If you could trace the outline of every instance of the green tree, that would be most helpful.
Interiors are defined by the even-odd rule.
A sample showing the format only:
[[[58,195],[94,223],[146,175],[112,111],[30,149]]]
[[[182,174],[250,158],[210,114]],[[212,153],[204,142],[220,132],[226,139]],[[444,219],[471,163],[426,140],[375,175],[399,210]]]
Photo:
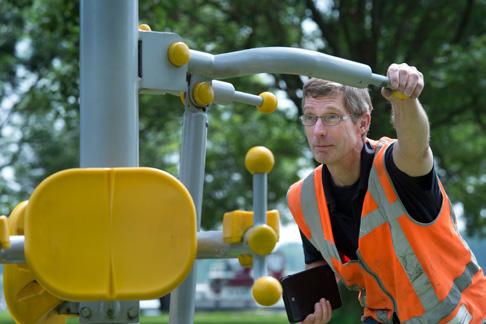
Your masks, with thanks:
[[[54,172],[77,165],[79,145],[78,117],[78,46],[79,22],[76,3],[66,3],[62,1],[52,1],[48,3],[40,1],[1,1],[0,6],[0,18],[3,24],[0,29],[0,101],[1,105],[0,138],[0,166],[3,181],[0,186],[1,203],[0,212],[7,214],[18,201],[27,199],[32,190],[43,178]]]
[[[395,2],[379,0],[353,1],[275,1],[182,0],[178,1],[140,1],[140,20],[151,25],[153,30],[177,32],[185,38],[190,47],[215,54],[260,46],[288,46],[308,48],[368,64],[378,73],[384,73],[389,63],[405,61],[420,68],[426,79],[426,87],[422,100],[428,109],[432,128],[432,145],[444,183],[453,200],[463,204],[469,234],[484,234],[485,204],[482,198],[485,192],[484,169],[485,161],[484,116],[481,112],[485,98],[484,65],[485,2],[471,0],[451,3],[444,0]],[[0,2],[0,97],[1,103],[0,130],[1,206],[1,213],[7,213],[19,199],[26,199],[41,179],[56,171],[77,165],[79,144],[78,111],[79,3],[56,0],[16,1],[8,0]],[[231,80],[239,90],[257,93],[270,88],[288,95],[286,108],[270,116],[262,116],[250,108],[238,105],[211,108],[203,216],[205,228],[214,227],[221,219],[223,212],[237,208],[251,208],[251,178],[243,168],[244,153],[253,145],[265,144],[274,151],[277,161],[275,169],[270,176],[270,207],[281,207],[287,186],[298,178],[298,170],[313,165],[297,120],[300,109],[302,78],[298,76],[275,75],[270,77],[248,77]],[[140,96],[141,165],[154,166],[176,174],[182,112],[177,98],[168,96],[144,96]],[[375,105],[371,136],[393,135],[388,106],[381,98],[377,89],[371,89]]]
[[[425,76],[426,87],[421,99],[427,109],[432,127],[432,146],[443,182],[452,200],[463,205],[468,234],[486,234],[485,180],[486,150],[485,128],[486,82],[484,77],[486,70],[486,2],[482,0],[451,1],[441,0],[392,1],[378,0],[323,1],[273,0],[266,1],[220,0],[140,0],[140,21],[151,25],[153,30],[177,32],[185,39],[191,48],[215,54],[262,46],[286,46],[306,48],[368,64],[374,72],[383,74],[391,62],[406,62],[419,68]],[[33,189],[44,178],[57,171],[79,165],[79,1],[47,0],[2,0],[0,4],[0,168],[0,212],[7,215],[17,202],[28,198]],[[269,177],[269,205],[285,212],[284,199],[287,187],[299,178],[298,172],[313,165],[297,116],[301,113],[300,104],[303,78],[299,76],[273,75],[264,77],[253,76],[229,80],[240,90],[255,93],[270,89],[287,96],[282,109],[269,116],[263,116],[251,108],[242,105],[216,106],[209,110],[209,134],[203,208],[203,228],[212,228],[220,222],[224,212],[238,208],[251,209],[251,176],[244,170],[243,162],[246,151],[253,145],[267,145],[276,155],[276,165]],[[177,97],[141,95],[140,100],[140,142],[141,165],[157,167],[176,174],[183,109]],[[370,89],[375,105],[370,136],[374,138],[393,135],[388,105],[381,97],[378,89]]]

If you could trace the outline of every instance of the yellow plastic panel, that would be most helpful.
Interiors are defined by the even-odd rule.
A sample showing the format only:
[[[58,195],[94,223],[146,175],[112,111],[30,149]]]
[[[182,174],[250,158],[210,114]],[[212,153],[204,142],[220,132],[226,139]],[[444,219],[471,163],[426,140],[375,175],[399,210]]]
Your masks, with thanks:
[[[269,210],[271,211],[267,211],[267,217],[266,224],[270,226],[273,229],[277,235],[277,240],[279,239],[280,229],[280,217],[278,210]]]
[[[239,256],[238,255],[238,260],[241,266],[245,268],[252,268],[253,264],[253,256],[250,254],[243,254]]]
[[[25,264],[4,264],[3,281],[5,298],[10,313],[17,323],[34,323],[61,324],[65,323],[65,316],[58,314],[54,309],[63,302],[50,294],[36,282],[33,274]],[[27,204],[26,200],[16,206],[8,220],[9,232],[13,235],[23,235],[24,227],[25,211]]]
[[[188,191],[176,178],[165,172],[149,168],[115,168],[111,169],[75,169],[59,172],[43,181],[33,193],[28,206],[25,227],[25,252],[28,263],[39,282],[51,292],[64,299],[73,301],[96,300],[150,299],[166,294],[182,282],[189,272],[196,256],[196,217],[194,205]]]
[[[238,243],[242,242],[245,232],[254,224],[253,217],[253,212],[251,211],[236,210],[234,211],[225,213],[223,219],[223,242],[230,244]],[[266,223],[274,230],[277,235],[277,240],[279,236],[279,214],[278,210],[272,210],[267,212],[267,219]]]

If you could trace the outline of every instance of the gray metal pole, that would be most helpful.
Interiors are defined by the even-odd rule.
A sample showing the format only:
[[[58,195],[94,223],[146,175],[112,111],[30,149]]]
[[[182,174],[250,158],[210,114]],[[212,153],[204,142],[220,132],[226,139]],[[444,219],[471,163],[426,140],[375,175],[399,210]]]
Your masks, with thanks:
[[[80,161],[81,167],[135,167],[139,165],[138,138],[138,75],[137,71],[138,7],[138,0],[82,0],[80,4],[81,10],[81,48],[80,65],[81,118]]]
[[[254,173],[253,176],[253,200],[254,222],[255,226],[267,223],[266,222],[267,200],[267,173]],[[267,272],[266,269],[266,257],[254,254],[253,277],[255,280],[260,277],[265,276]]]
[[[18,235],[13,235],[9,237],[10,243],[11,244],[10,248],[4,249],[0,249],[0,263],[5,264],[21,264],[26,262],[24,251],[24,236]]]
[[[138,140],[138,74],[137,70],[138,12],[138,0],[81,0],[80,5],[81,22],[80,87],[80,113],[81,117],[80,138],[80,167],[139,167]],[[80,323],[138,323],[139,301],[111,301],[113,302],[80,303],[80,309],[90,316],[80,316]]]
[[[197,251],[197,259],[208,259],[231,258],[237,258],[241,255],[251,253],[251,250],[246,242],[244,242],[237,244],[229,244],[224,242],[223,237],[223,231],[201,231],[197,233],[198,250]]]
[[[186,100],[186,105],[183,122],[182,141],[180,160],[179,178],[189,191],[191,195],[195,205],[197,216],[197,229],[200,230],[202,200],[206,151],[207,129],[207,115],[205,111],[195,108],[190,102],[190,100]],[[192,324],[194,321],[195,297],[195,293],[197,261],[193,265],[192,271],[182,284],[175,290],[171,293],[170,312],[170,324]]]

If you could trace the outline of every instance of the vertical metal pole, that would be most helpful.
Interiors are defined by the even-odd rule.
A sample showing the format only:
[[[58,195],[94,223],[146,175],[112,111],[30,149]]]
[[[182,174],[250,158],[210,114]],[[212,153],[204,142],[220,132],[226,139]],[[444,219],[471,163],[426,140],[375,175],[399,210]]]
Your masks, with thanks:
[[[254,221],[254,225],[260,225],[266,223],[267,200],[267,173],[255,173],[253,176],[253,201]],[[254,254],[253,256],[254,260],[253,265],[253,278],[256,279],[262,276],[266,276],[266,257]]]
[[[138,7],[138,0],[81,0],[80,5],[81,28],[80,79],[80,115],[81,119],[80,136],[80,167],[135,167],[139,166],[138,139],[138,75],[137,71]],[[113,323],[138,322],[139,301],[125,301],[121,302],[99,302],[95,308],[89,303],[80,303],[80,309],[85,306],[91,313],[89,318],[80,318],[81,323]],[[123,309],[130,309],[132,314],[124,314]]]
[[[82,0],[80,4],[81,10],[81,69],[80,73],[81,113],[80,163],[82,167],[135,167],[139,165],[138,114],[138,75],[137,71],[138,5],[138,0]]]
[[[204,178],[207,132],[207,116],[206,112],[196,108],[187,100],[184,116],[183,125],[179,178],[189,191],[195,204],[197,216],[197,230],[200,231],[203,187]],[[171,293],[170,312],[170,324],[194,324],[195,295],[197,260],[193,266],[192,271],[183,283],[175,290]]]

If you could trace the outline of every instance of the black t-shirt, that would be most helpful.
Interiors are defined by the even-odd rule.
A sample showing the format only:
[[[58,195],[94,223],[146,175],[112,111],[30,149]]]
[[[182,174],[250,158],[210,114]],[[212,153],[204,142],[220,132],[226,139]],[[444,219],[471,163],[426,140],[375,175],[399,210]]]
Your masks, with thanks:
[[[337,250],[351,259],[357,259],[356,252],[358,247],[359,231],[362,207],[367,189],[369,175],[372,165],[374,154],[370,144],[366,142],[361,153],[360,178],[355,184],[345,187],[337,187],[333,182],[326,166],[324,164],[322,174],[328,208],[331,216],[331,225]],[[410,216],[415,220],[422,223],[430,223],[437,217],[442,203],[442,199],[436,174],[434,168],[426,175],[417,177],[412,177],[399,170],[392,158],[392,143],[385,153],[385,165],[399,197]],[[301,232],[306,265],[323,259],[322,255]]]

